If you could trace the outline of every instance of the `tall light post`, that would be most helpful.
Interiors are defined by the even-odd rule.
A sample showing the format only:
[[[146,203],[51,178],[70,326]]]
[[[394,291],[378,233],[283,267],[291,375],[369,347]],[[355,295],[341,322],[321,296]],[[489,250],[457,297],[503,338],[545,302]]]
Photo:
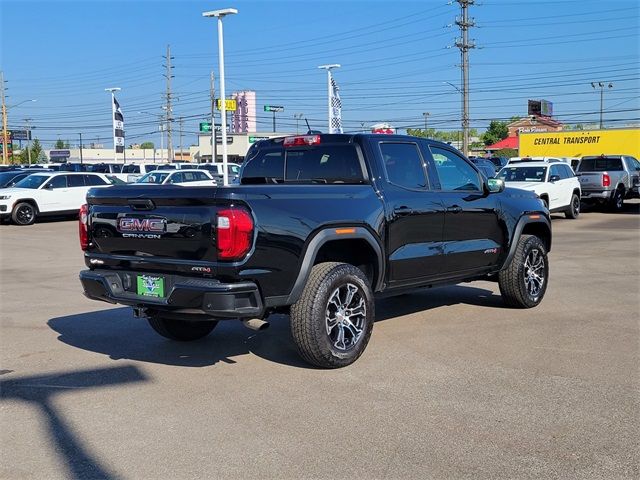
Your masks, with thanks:
[[[78,133],[79,135],[79,139],[80,143],[79,145],[80,161],[81,166],[83,163],[83,148],[82,137],[82,133]]]
[[[431,114],[428,112],[423,112],[422,114],[424,118],[424,123],[425,137],[427,133],[428,121],[428,116]]]
[[[111,87],[104,90],[111,93],[111,120],[113,126],[114,118],[115,120],[114,114],[115,96],[115,92],[122,89],[118,87]],[[112,126],[112,136],[114,145],[113,144],[114,158],[114,163],[117,158],[117,146],[115,140],[115,132]]]
[[[31,164],[31,155],[30,151],[31,139],[31,128],[30,124],[33,119],[31,118],[25,118],[24,120],[26,125],[27,135],[27,145],[28,163]]]
[[[608,86],[606,82],[591,82],[591,86],[595,89],[600,88],[600,117],[599,128],[603,130],[603,95],[606,86],[610,89],[613,88],[613,84],[609,81]]]
[[[328,128],[329,134],[331,131],[331,122],[332,110],[331,99],[332,95],[331,76],[331,70],[335,68],[339,68],[342,66],[339,64],[329,64],[325,65],[318,66],[318,68],[327,70],[328,97]]]
[[[448,84],[461,94],[461,124],[463,132],[466,126],[465,122],[464,107],[464,95],[462,90],[451,82],[446,82],[445,80],[444,84]],[[458,133],[458,144],[459,142],[458,148],[460,148],[460,136]]]
[[[223,170],[223,185],[228,187],[227,137],[226,114],[226,101],[225,82],[224,59],[223,30],[223,24],[222,20],[225,16],[239,13],[237,9],[228,8],[219,10],[205,12],[201,13],[203,17],[213,17],[217,18],[218,30],[218,39],[220,83],[221,113],[222,142]],[[214,140],[215,142],[215,133]]]

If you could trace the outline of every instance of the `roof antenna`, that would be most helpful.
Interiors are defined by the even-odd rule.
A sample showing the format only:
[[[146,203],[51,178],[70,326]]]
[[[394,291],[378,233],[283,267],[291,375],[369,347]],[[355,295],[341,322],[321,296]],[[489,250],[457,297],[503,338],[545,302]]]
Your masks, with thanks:
[[[305,121],[308,128],[307,136],[308,135],[316,134],[320,134],[323,132],[319,131],[316,131],[312,130],[310,126],[307,118],[305,116]]]

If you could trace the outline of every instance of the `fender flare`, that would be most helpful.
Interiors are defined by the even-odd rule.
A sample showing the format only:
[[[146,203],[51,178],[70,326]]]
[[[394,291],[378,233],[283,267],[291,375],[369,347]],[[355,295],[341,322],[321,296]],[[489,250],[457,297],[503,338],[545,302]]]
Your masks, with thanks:
[[[540,223],[546,226],[549,232],[549,249],[550,251],[551,239],[551,224],[549,219],[545,216],[539,214],[539,218],[533,218],[529,215],[523,215],[518,221],[515,228],[508,254],[501,269],[502,270],[506,269],[511,262],[515,254],[518,242],[526,225],[537,223]]]
[[[380,244],[376,238],[370,231],[363,227],[345,227],[341,226],[340,228],[354,228],[354,232],[350,233],[342,233],[338,234],[335,227],[328,227],[321,230],[310,240],[306,249],[300,268],[299,272],[292,289],[287,298],[286,304],[291,305],[299,299],[306,284],[318,252],[325,243],[335,240],[358,239],[363,239],[370,245],[376,254],[376,258],[378,270],[378,276],[376,284],[373,287],[374,291],[380,291],[384,283],[385,271],[385,266],[383,250]]]

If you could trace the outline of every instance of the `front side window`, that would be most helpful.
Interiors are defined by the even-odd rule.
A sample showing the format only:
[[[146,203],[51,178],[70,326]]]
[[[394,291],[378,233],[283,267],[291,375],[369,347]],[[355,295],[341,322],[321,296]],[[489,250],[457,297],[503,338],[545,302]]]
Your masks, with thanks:
[[[45,188],[51,188],[55,189],[62,188],[66,188],[67,186],[67,176],[65,175],[59,175],[52,178],[51,179],[45,186]]]
[[[40,175],[30,175],[15,184],[15,187],[20,188],[24,188],[37,189],[47,181],[51,177]]]
[[[463,158],[451,151],[433,146],[430,147],[440,181],[442,190],[447,191],[477,191],[482,189],[482,185],[478,174],[474,168]]]
[[[428,185],[424,168],[424,161],[419,151],[418,145],[414,143],[400,143],[382,142],[379,144],[388,181],[391,183],[404,188],[413,189],[425,189]]]
[[[169,174],[161,172],[151,172],[146,174],[137,181],[137,183],[145,183],[162,184]]]
[[[181,172],[178,172],[171,175],[167,183],[175,184],[176,183],[180,183],[188,181],[193,181],[185,179],[185,174]]]

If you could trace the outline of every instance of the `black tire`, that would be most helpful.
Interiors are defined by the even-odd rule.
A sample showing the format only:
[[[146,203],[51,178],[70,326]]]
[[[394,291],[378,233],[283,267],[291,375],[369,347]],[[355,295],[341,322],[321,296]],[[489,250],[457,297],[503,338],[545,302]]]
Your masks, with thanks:
[[[614,193],[609,203],[609,209],[613,212],[618,212],[622,211],[624,203],[624,189],[618,188]]]
[[[566,218],[571,219],[575,219],[579,217],[580,211],[581,203],[580,199],[578,195],[574,193],[572,197],[570,205],[565,213]]]
[[[215,328],[218,323],[216,320],[206,321],[187,321],[162,317],[161,315],[156,314],[147,318],[150,325],[157,333],[166,338],[178,341],[192,341],[200,339],[206,336]]]
[[[290,309],[291,331],[299,352],[303,359],[309,363],[324,368],[340,368],[351,364],[357,360],[364,351],[370,339],[375,318],[373,293],[366,276],[361,270],[349,264],[334,262],[326,262],[314,266],[299,300]]]
[[[14,223],[18,225],[30,225],[34,223],[36,218],[37,213],[37,209],[33,204],[26,202],[20,202],[14,206],[11,217]]]
[[[549,268],[547,254],[545,246],[541,239],[532,235],[522,235],[518,241],[515,254],[507,268],[499,272],[499,287],[504,302],[509,306],[517,308],[531,308],[537,306],[542,300],[547,288],[549,276]]]

